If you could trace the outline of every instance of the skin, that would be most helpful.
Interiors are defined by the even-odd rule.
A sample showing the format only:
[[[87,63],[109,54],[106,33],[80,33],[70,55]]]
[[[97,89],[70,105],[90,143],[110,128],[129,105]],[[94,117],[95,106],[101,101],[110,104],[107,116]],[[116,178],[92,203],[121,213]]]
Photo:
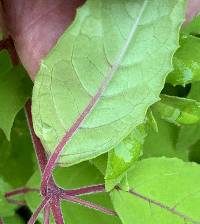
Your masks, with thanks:
[[[36,74],[39,68],[40,63],[42,58],[44,58],[55,44],[59,38],[62,34],[72,22],[76,14],[76,8],[83,4],[86,0],[13,0],[0,0],[1,3],[0,8],[0,26],[6,34],[11,36],[13,38],[16,50],[21,61],[27,70],[32,80],[34,80]],[[200,0],[188,0],[188,4],[186,14],[186,23],[194,17],[200,10]]]

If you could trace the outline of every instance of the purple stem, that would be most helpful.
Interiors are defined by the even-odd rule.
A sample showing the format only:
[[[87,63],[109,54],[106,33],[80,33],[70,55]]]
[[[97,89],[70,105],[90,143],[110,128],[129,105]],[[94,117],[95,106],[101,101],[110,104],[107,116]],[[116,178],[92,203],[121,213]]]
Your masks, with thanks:
[[[24,187],[24,188],[15,189],[14,191],[7,192],[5,193],[5,197],[9,197],[17,195],[24,194],[28,192],[39,192],[39,189],[33,188],[28,188]]]
[[[117,213],[116,212],[103,207],[92,203],[88,201],[74,197],[75,196],[65,195],[60,196],[62,197],[62,199],[78,204],[82,205],[82,206],[86,207],[99,211],[108,215],[117,216]]]
[[[47,163],[47,158],[42,144],[41,143],[40,139],[36,136],[33,126],[32,116],[31,109],[31,100],[28,100],[25,106],[25,110],[29,127],[29,129],[31,133],[32,140],[34,145],[34,147],[39,164],[42,174],[44,170]]]
[[[84,187],[77,189],[67,190],[63,190],[63,194],[66,195],[75,196],[79,195],[92,194],[103,192],[105,192],[105,185],[103,184],[98,184],[100,185],[95,185]]]
[[[7,199],[8,203],[9,203],[20,206],[25,206],[26,204],[26,202],[24,201],[20,201],[12,199]]]
[[[0,216],[0,224],[4,224],[3,220]]]
[[[31,217],[27,224],[34,224],[36,221],[38,217],[38,216],[42,209],[44,209],[49,202],[50,201],[50,197],[45,197],[42,201],[41,203],[35,211]]]
[[[50,206],[48,203],[44,209],[44,224],[50,224]]]
[[[62,213],[61,208],[60,201],[59,197],[55,196],[56,197],[52,197],[51,202],[51,208],[54,218],[56,224],[64,224],[63,216]]]

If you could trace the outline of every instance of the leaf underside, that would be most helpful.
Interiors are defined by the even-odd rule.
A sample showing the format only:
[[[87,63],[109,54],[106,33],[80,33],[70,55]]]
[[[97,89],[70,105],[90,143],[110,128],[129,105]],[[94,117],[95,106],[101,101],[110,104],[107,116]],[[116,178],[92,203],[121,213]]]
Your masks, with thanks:
[[[61,38],[47,58],[42,62],[41,67],[36,79],[33,95],[33,120],[36,133],[41,139],[48,153],[52,153],[65,132],[71,127],[92,98],[99,91],[102,82],[109,77],[110,71],[113,76],[106,89],[102,93],[92,111],[87,114],[87,118],[74,132],[76,133],[65,147],[60,159],[60,164],[67,166],[95,157],[107,151],[115,146],[133,130],[137,125],[143,122],[148,107],[156,101],[163,86],[166,75],[172,69],[171,60],[173,54],[178,45],[178,31],[184,17],[184,0],[169,0],[162,2],[156,0],[148,1],[133,1],[129,0],[121,1],[88,0],[84,6],[80,9],[74,22]]]

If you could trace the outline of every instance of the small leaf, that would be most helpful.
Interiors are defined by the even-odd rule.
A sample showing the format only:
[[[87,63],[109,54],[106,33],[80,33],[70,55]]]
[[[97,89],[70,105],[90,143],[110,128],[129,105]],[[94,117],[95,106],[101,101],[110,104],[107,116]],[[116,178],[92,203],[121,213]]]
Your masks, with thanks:
[[[181,125],[197,123],[200,119],[200,102],[195,101],[195,100],[178,97],[173,96],[161,95],[161,101],[160,101],[153,105],[154,110],[158,113],[162,119],[164,119],[169,122],[173,123],[177,125]]]
[[[166,75],[172,70],[171,58],[178,45],[178,34],[180,26],[184,19],[185,5],[185,0],[171,0],[160,2],[156,0],[149,0],[134,1],[130,0],[118,1],[88,0],[78,12],[75,21],[60,39],[47,58],[43,60],[40,70],[37,75],[33,93],[33,114],[34,128],[48,153],[52,153],[59,142],[66,132],[70,130],[70,142],[66,144],[60,159],[61,164],[67,166],[95,157],[110,150],[118,144],[137,126],[143,122],[148,107],[158,100]]]
[[[174,71],[171,72],[167,77],[166,81],[167,83],[171,83],[173,85],[181,85],[185,86],[186,84],[200,80],[200,56],[199,58],[200,52],[200,39],[196,37],[189,35],[190,36],[182,35],[180,41],[180,46],[181,46],[176,52],[173,59]]]
[[[146,116],[147,124],[148,126],[149,124],[149,127],[152,127],[150,128],[156,132],[158,132],[158,126],[155,118],[153,113],[151,109],[149,109]]]
[[[0,176],[3,177],[6,182],[10,184],[14,187],[20,187],[25,185],[30,177],[34,171],[34,167],[38,164],[34,160],[35,157],[33,148],[32,143],[26,121],[25,115],[22,110],[17,116],[14,123],[11,133],[11,138],[9,142],[0,131],[0,156],[1,160],[0,165]]]
[[[197,123],[192,125],[189,125],[181,127],[178,137],[177,144],[177,148],[178,150],[184,148],[184,147],[188,148],[192,145],[196,143],[200,138],[200,122]],[[200,96],[199,92],[200,88],[200,82],[195,82],[197,83],[192,83],[191,89],[189,94],[188,97],[189,99],[193,99],[199,102],[200,102]]]
[[[7,201],[5,197],[5,193],[11,190],[12,189],[10,185],[3,181],[3,180],[0,176],[0,217],[2,217],[13,216],[15,212],[16,206],[9,203]]]
[[[59,186],[69,189],[92,185],[95,184],[103,183],[104,179],[100,172],[96,169],[89,162],[85,162],[68,168],[56,168],[54,175],[55,179]],[[121,224],[119,218],[106,215],[101,213],[97,211],[86,208],[79,205],[64,201],[62,204],[62,209],[65,223],[70,224],[77,224],[81,223],[94,224]],[[83,196],[81,198],[88,200],[101,205],[107,208],[113,209],[108,193],[98,193],[98,194]],[[25,199],[31,211],[34,211],[41,200],[40,194],[30,192],[32,193],[25,194]],[[41,177],[39,172],[36,172],[30,180],[26,186],[40,188],[40,181]],[[39,217],[42,223],[43,217],[41,213]]]
[[[126,173],[127,170],[134,165],[134,163],[138,160],[142,153],[142,146],[144,142],[144,138],[146,137],[146,130],[145,124],[142,124],[134,129],[122,142],[118,144],[115,148],[108,152],[108,159],[106,173],[105,179],[106,189],[108,191],[112,190],[114,186],[116,186],[122,179]]]
[[[179,128],[176,126],[159,118],[159,116],[155,113],[154,113],[158,126],[158,130],[157,134],[156,132],[149,131],[144,143],[143,150],[143,158],[156,157],[166,156],[167,157],[177,157],[182,159],[186,161],[188,160],[188,154],[187,147],[183,147],[178,150],[176,149],[176,145]]]
[[[195,36],[199,36],[200,34],[200,15],[197,15],[197,16],[193,18],[193,19],[187,26],[183,27],[182,32],[187,34],[191,34]]]
[[[155,224],[159,223],[166,224],[172,223],[177,224],[181,224],[185,223],[196,224],[200,224],[200,214],[199,210],[200,202],[200,194],[199,187],[200,183],[199,179],[200,173],[200,165],[193,163],[186,163],[177,159],[156,158],[152,158],[137,162],[137,167],[128,173],[128,179],[131,190],[127,192],[120,190],[112,190],[111,196],[114,206],[123,224]]]
[[[91,164],[95,166],[101,173],[104,177],[105,176],[107,167],[108,155],[108,153],[105,153],[91,160],[89,160]]]
[[[23,107],[27,99],[31,94],[31,83],[26,75],[26,73],[24,69],[20,66],[19,66],[12,69],[7,73],[4,76],[0,76],[0,100],[1,104],[0,111],[0,128],[2,128],[8,140],[10,140],[10,134],[14,119],[16,115]]]

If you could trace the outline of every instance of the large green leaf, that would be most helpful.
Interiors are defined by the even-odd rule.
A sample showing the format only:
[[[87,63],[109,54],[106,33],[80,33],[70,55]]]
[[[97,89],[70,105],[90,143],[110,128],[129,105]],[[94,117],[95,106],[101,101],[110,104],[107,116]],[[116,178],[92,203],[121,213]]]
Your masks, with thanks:
[[[200,182],[199,178],[200,174],[200,165],[193,163],[185,163],[182,161],[177,159],[155,158],[150,158],[142,161],[138,163],[135,169],[128,173],[128,180],[131,187],[131,191],[127,192],[120,190],[114,190],[111,195],[114,206],[120,217],[123,224],[165,224],[181,224],[185,223],[190,224],[200,224],[200,214],[199,210],[200,202]]]
[[[32,174],[33,174],[35,166],[37,164],[34,160],[35,156],[29,131],[27,125],[25,115],[22,110],[17,116],[14,123],[11,134],[11,138],[9,142],[1,132],[0,135],[0,159],[1,157],[0,166],[0,176],[4,178],[4,180],[10,184],[14,187],[20,187],[25,185]]]
[[[170,83],[173,85],[183,85],[183,86],[189,83],[200,80],[200,56],[199,58],[200,52],[200,39],[196,37],[189,35],[190,36],[184,35],[182,35],[180,41],[180,47],[175,54],[173,59],[174,71],[169,74],[167,78],[166,82]]]
[[[186,124],[190,124],[197,123],[200,119],[200,102],[190,99],[178,97],[173,96],[161,95],[161,101],[157,102],[154,106],[153,104],[154,110],[160,114],[161,118],[166,120],[177,125]]]
[[[14,119],[16,115],[23,107],[27,99],[31,94],[31,83],[29,79],[27,78],[25,70],[20,66],[17,66],[12,69],[8,72],[2,76],[0,74],[0,103],[1,101],[0,110],[0,128],[3,129],[4,133],[5,133],[8,140],[10,139],[10,134]]]
[[[61,186],[68,189],[73,188],[78,188],[82,186],[89,186],[89,185],[102,183],[104,182],[103,177],[97,169],[93,166],[87,162],[86,162],[67,168],[58,168],[55,172],[55,178],[57,183]],[[79,205],[67,202],[62,202],[62,208],[64,219],[67,224],[77,224],[81,223],[92,224],[108,224],[106,223],[113,224],[121,224],[120,220],[116,217],[109,216],[93,210],[83,207]],[[82,196],[82,199],[86,199],[111,209],[113,209],[110,200],[108,193],[97,193],[99,194],[92,195]],[[28,193],[25,197],[29,207],[33,212],[41,200],[41,197],[36,193]],[[39,171],[33,175],[28,184],[29,187],[34,187],[39,188],[40,184],[40,178]],[[42,222],[43,218],[41,213],[39,217]]]
[[[115,146],[123,139],[138,125],[143,122],[148,107],[158,100],[160,91],[163,87],[166,75],[172,69],[171,58],[178,45],[178,32],[184,17],[185,0],[166,0],[161,2],[156,0],[125,0],[121,1],[105,0],[88,0],[84,6],[78,11],[76,19],[69,29],[65,32],[47,58],[41,63],[41,67],[36,79],[33,96],[33,120],[36,133],[41,139],[46,151],[52,153],[63,135],[74,123],[86,107],[90,101],[95,94],[101,93],[91,113],[86,112],[81,118],[87,116],[87,119],[76,127],[75,135],[65,147],[60,159],[61,164],[67,166],[95,157],[107,151]]]

